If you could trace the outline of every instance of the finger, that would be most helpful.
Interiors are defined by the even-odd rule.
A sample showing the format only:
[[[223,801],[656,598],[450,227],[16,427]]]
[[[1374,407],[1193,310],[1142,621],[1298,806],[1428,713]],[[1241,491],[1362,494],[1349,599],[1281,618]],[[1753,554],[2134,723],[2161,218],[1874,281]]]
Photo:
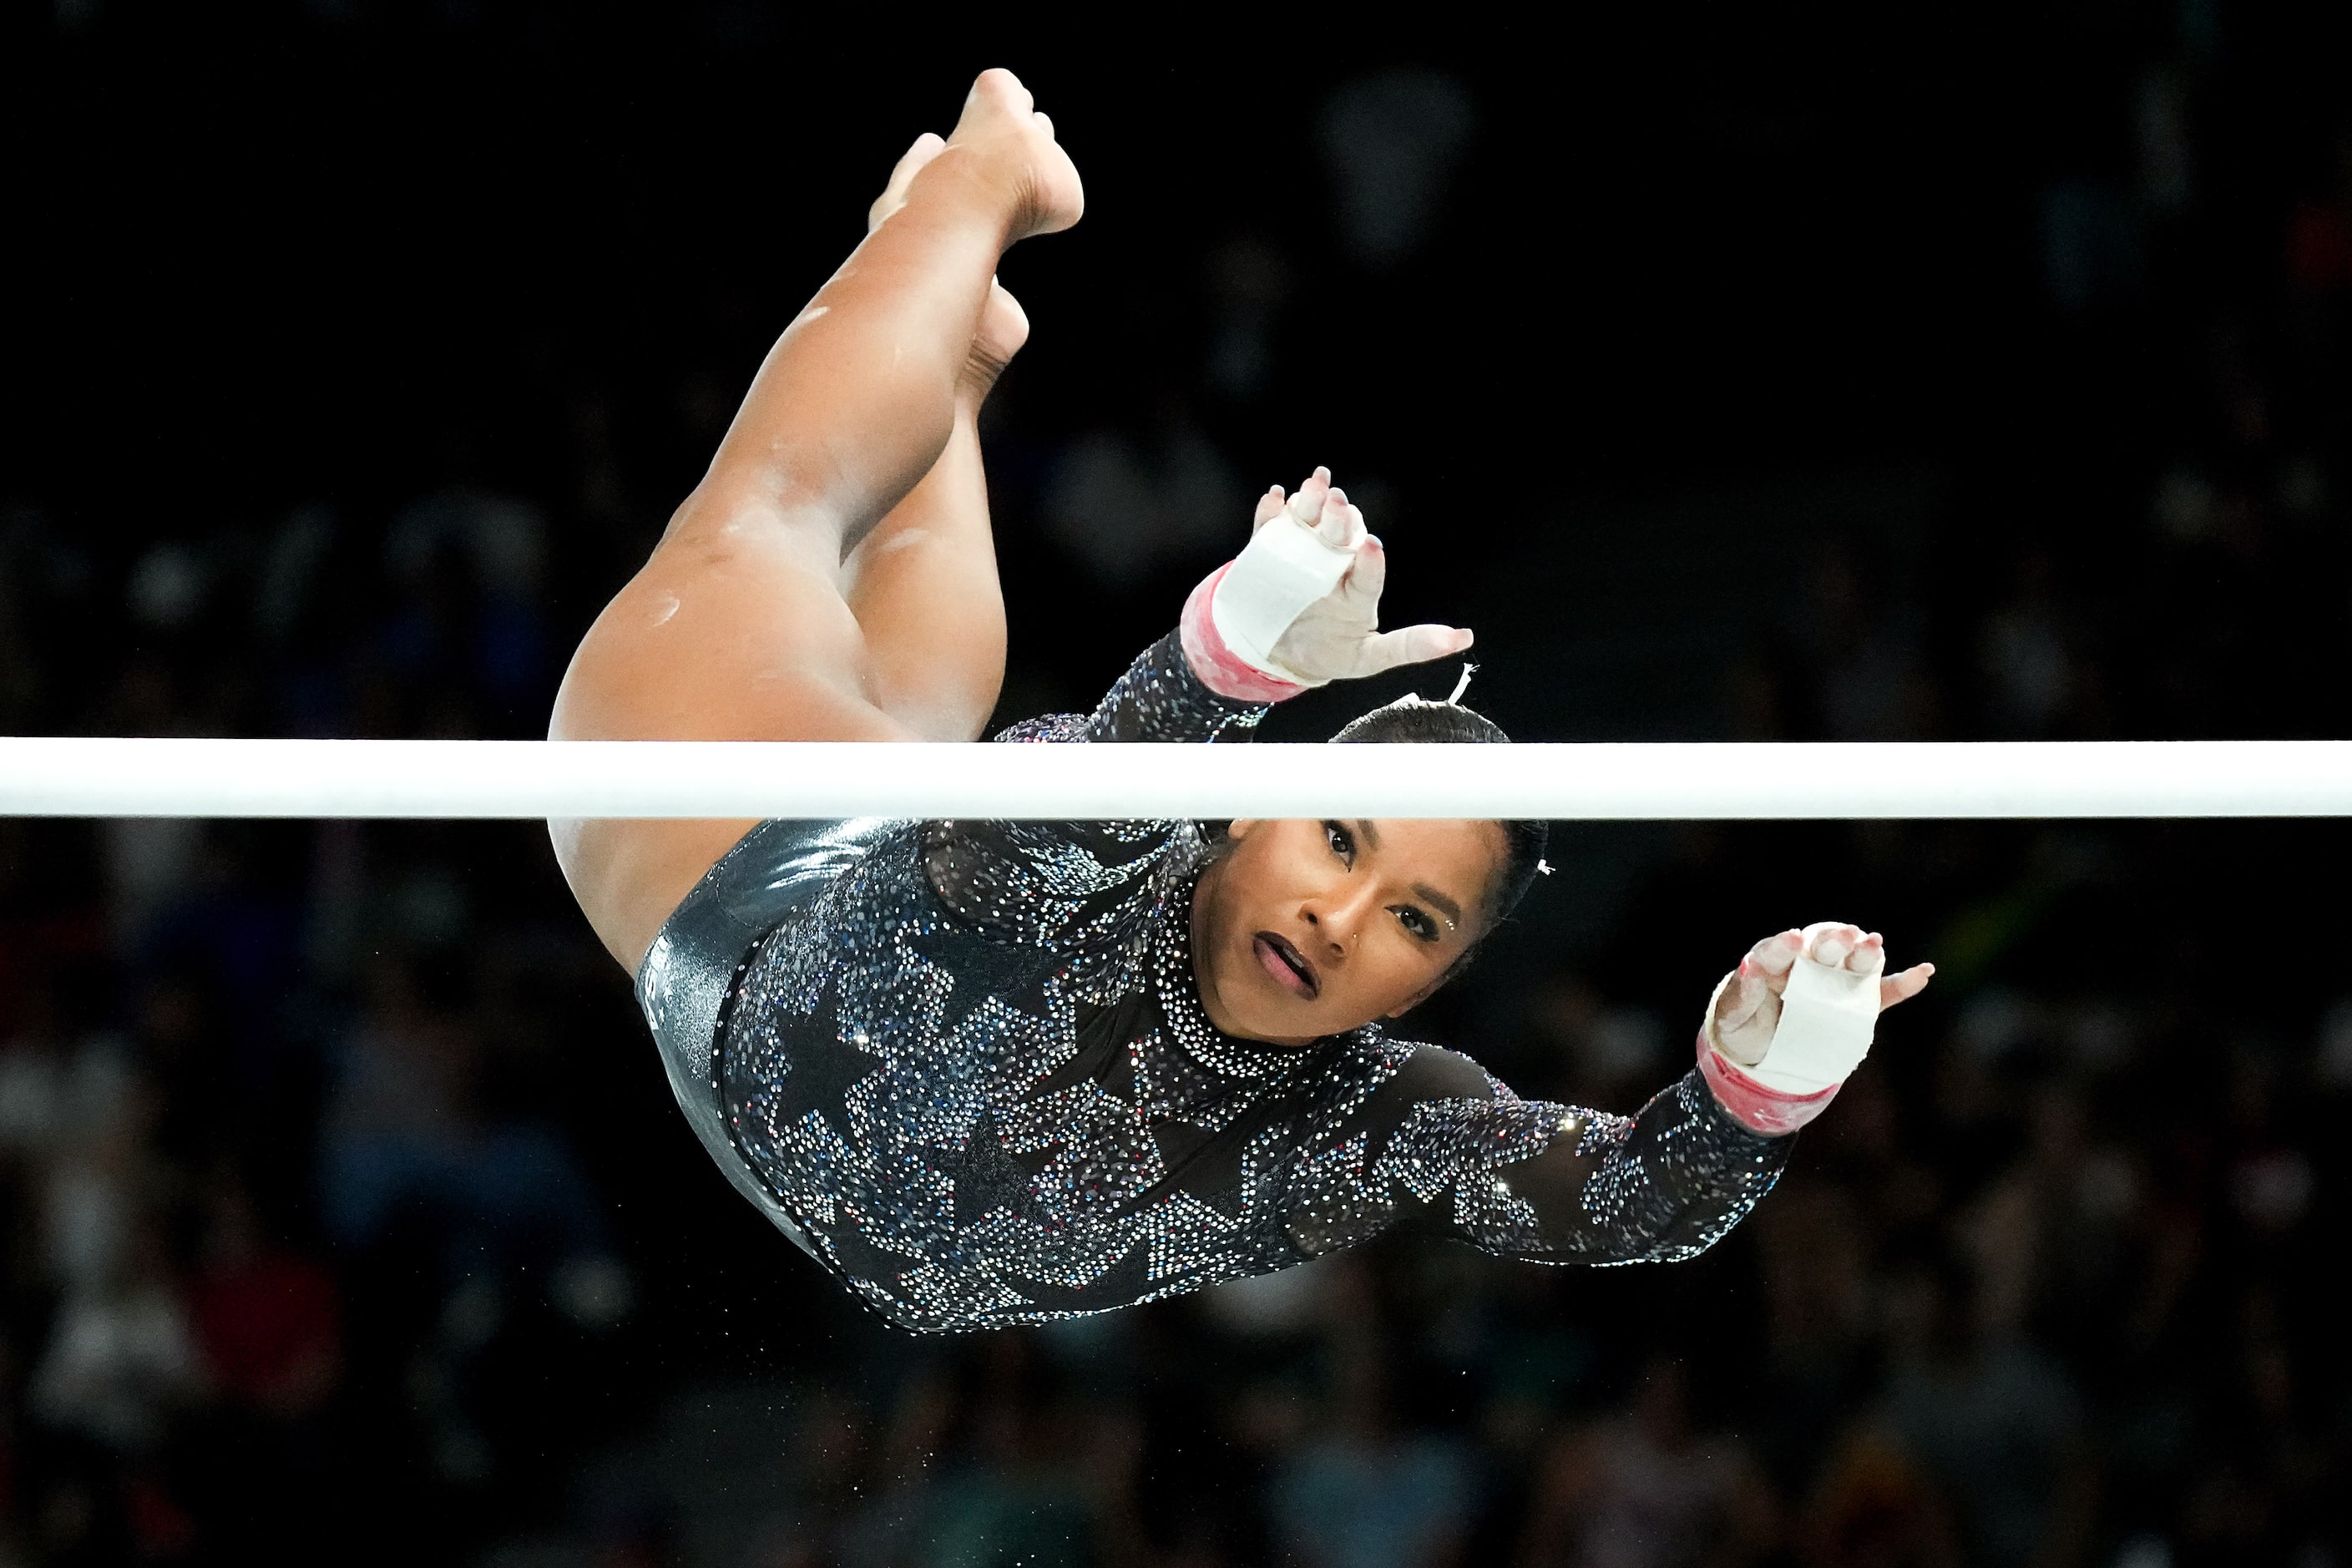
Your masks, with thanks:
[[[1349,569],[1343,582],[1344,591],[1349,599],[1376,607],[1384,587],[1386,567],[1384,548],[1377,538],[1368,535],[1358,551],[1355,563]]]
[[[1350,542],[1350,514],[1355,510],[1339,487],[1334,486],[1326,490],[1323,505],[1316,522],[1317,536],[1327,545],[1335,548],[1346,548]]]
[[[1728,977],[1718,994],[1721,999],[1711,1028],[1716,1044],[1735,1060],[1751,1067],[1763,1058],[1777,1030],[1780,1004],[1762,973],[1745,963]]]
[[[1282,487],[1272,486],[1260,499],[1255,511],[1253,525],[1254,531],[1262,528],[1283,511],[1286,502],[1286,496]]]
[[[1760,974],[1744,963],[1733,974],[1730,984],[1723,987],[1717,1008],[1717,1022],[1719,1032],[1733,1030],[1753,1019],[1771,995]]]
[[[1771,994],[1777,998],[1785,992],[1796,962],[1804,950],[1801,932],[1791,931],[1780,933],[1759,943],[1743,963],[1743,967],[1753,966]]]
[[[1880,1008],[1882,1012],[1921,994],[1936,973],[1933,963],[1922,963],[1880,982]]]
[[[1475,638],[1468,629],[1425,623],[1370,637],[1359,646],[1354,677],[1366,677],[1404,665],[1443,658],[1467,649]]]
[[[1325,497],[1330,487],[1330,477],[1328,468],[1318,467],[1290,498],[1288,504],[1289,514],[1303,526],[1315,527],[1319,518]]]
[[[1863,935],[1853,951],[1846,957],[1844,968],[1857,975],[1873,976],[1879,974],[1885,967],[1884,938],[1881,934],[1873,932]]]
[[[1832,968],[1842,966],[1847,958],[1860,944],[1862,934],[1858,929],[1850,925],[1829,924],[1812,928],[1807,954],[1814,961]]]

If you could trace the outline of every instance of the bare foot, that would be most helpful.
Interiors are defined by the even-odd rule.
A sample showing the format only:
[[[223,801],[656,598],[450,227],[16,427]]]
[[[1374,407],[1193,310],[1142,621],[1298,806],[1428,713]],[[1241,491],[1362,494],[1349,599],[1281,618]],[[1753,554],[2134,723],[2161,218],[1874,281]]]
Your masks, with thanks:
[[[1015,298],[993,279],[976,325],[963,381],[968,390],[983,398],[1013,358],[1024,344],[1030,329],[1026,315]],[[947,143],[937,133],[922,132],[894,167],[885,189],[869,208],[869,234],[906,204],[906,194],[916,174],[943,151]]]
[[[1033,96],[1011,71],[995,68],[980,74],[968,96],[957,125],[947,139],[946,148],[969,151],[1003,168],[1016,182],[1016,204],[1005,243],[1069,228],[1080,219],[1085,206],[1082,183],[1073,163],[1056,142],[1049,118],[1034,110]]]

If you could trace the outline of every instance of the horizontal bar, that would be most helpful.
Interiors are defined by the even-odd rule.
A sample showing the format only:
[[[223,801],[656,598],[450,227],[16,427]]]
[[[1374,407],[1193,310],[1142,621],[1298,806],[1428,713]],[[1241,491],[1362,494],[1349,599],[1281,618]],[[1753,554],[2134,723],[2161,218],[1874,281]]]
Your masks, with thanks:
[[[514,818],[1004,817],[1058,819],[1339,816],[1588,819],[2002,818],[2326,816],[2352,815],[2352,742],[1394,745],[1016,745],[931,743],[576,742],[72,738],[0,738],[0,816],[76,816]]]

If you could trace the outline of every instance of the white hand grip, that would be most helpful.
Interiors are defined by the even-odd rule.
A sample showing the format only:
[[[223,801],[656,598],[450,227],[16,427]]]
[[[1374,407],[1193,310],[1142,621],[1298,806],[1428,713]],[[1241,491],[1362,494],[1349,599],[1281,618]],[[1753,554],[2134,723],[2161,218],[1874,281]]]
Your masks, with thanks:
[[[1258,530],[1220,582],[1210,607],[1213,626],[1228,649],[1256,668],[1301,684],[1318,685],[1323,682],[1304,679],[1274,660],[1273,648],[1306,609],[1330,595],[1357,559],[1355,550],[1327,544],[1315,530],[1284,511]]]
[[[1780,1000],[1780,1014],[1769,1046],[1760,1063],[1745,1070],[1770,1089],[1791,1094],[1812,1094],[1841,1083],[1864,1061],[1873,1039],[1879,1005],[1879,975],[1858,973],[1801,957],[1794,963]]]

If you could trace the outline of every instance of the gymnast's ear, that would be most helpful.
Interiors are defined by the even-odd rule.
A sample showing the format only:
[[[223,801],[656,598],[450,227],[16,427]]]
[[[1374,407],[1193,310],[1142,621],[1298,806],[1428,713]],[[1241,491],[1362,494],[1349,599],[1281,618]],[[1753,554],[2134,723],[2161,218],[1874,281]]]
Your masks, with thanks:
[[[1237,841],[1242,839],[1257,826],[1257,819],[1234,819],[1228,822],[1225,826],[1225,836],[1229,838]]]

